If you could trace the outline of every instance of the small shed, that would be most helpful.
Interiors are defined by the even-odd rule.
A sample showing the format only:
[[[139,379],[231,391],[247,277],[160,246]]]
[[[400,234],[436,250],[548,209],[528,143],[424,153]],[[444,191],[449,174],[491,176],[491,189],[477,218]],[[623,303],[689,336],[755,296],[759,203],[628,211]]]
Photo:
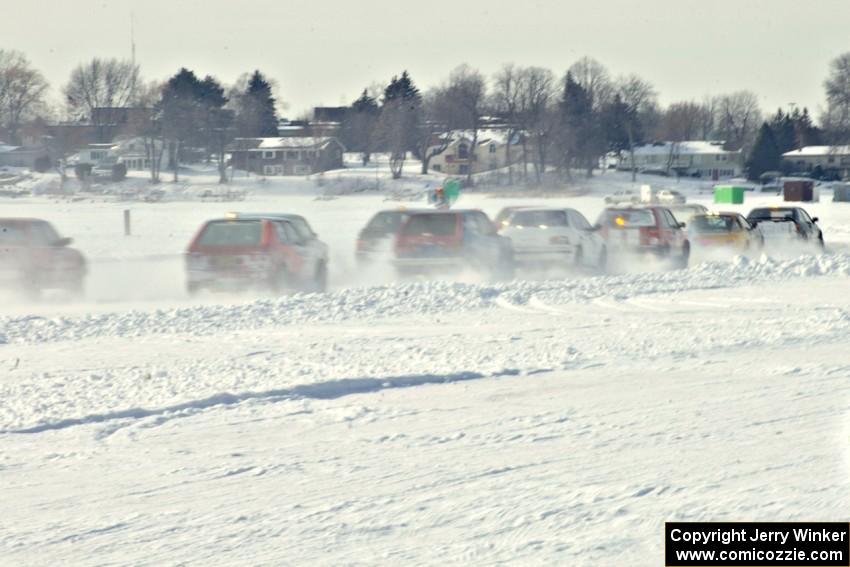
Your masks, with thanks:
[[[814,181],[805,179],[790,179],[784,181],[783,186],[784,201],[789,202],[812,202],[814,199]]]
[[[839,185],[837,184],[834,186],[833,201],[838,202],[850,202],[850,183],[846,183]]]
[[[716,185],[714,188],[714,203],[738,204],[742,204],[744,200],[745,187],[728,185]]]

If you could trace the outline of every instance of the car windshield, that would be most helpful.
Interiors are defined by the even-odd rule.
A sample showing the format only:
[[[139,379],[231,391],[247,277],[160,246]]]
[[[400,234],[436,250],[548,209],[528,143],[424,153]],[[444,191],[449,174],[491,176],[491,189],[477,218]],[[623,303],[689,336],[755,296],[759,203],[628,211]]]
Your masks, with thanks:
[[[203,246],[229,246],[252,245],[257,244],[261,241],[262,225],[261,221],[221,221],[208,224],[201,235],[198,243]]]
[[[635,227],[646,227],[655,226],[656,222],[653,213],[649,210],[634,209],[632,210],[613,210],[608,212],[608,221],[610,226],[626,228]]]
[[[538,227],[542,228],[551,227],[561,227],[568,226],[566,211],[542,211],[526,210],[524,211],[519,211],[512,215],[510,219],[510,225],[516,227]]]
[[[298,234],[302,240],[310,240],[314,238],[315,234],[304,219],[299,217],[292,217],[288,219],[290,223],[295,229]]]
[[[457,222],[455,214],[421,214],[411,216],[403,230],[404,234],[409,235],[423,235],[427,234],[437,236],[455,235]]]
[[[26,242],[26,236],[22,223],[0,221],[0,243],[7,244],[20,244]]]
[[[690,221],[690,227],[693,231],[698,233],[719,232],[729,232],[733,230],[735,226],[735,219],[729,216],[707,215],[696,215]]]
[[[406,215],[399,211],[384,211],[377,214],[373,217],[364,229],[364,234],[371,236],[383,236],[392,234],[396,232],[404,219],[406,218]]]

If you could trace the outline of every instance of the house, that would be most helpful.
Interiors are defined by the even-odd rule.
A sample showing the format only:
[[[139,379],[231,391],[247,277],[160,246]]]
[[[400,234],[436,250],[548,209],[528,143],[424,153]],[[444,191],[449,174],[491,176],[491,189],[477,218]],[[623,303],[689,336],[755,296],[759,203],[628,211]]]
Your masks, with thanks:
[[[790,170],[802,172],[810,172],[818,166],[825,173],[832,173],[841,178],[850,178],[850,146],[805,146],[805,147],[787,152],[782,155],[783,162],[790,165]]]
[[[229,151],[232,156],[232,163],[234,168],[253,172],[260,175],[305,175],[343,167],[343,158],[344,146],[335,137],[278,137],[276,138],[236,138]]]
[[[69,165],[84,164],[89,164],[97,168],[107,168],[122,162],[129,171],[139,170],[144,171],[149,170],[151,166],[151,155],[161,158],[160,169],[165,170],[170,168],[169,151],[162,152],[163,142],[160,140],[148,140],[147,145],[143,137],[129,137],[131,138],[119,139],[112,143],[97,143],[89,144],[67,160]]]
[[[50,166],[51,160],[49,149],[43,144],[27,146],[17,146],[7,145],[0,141],[0,167],[18,167],[36,170],[44,170]]]
[[[724,143],[719,141],[682,141],[678,142],[657,142],[634,147],[634,165],[629,151],[624,151],[617,166],[620,170],[661,171],[680,175],[715,179],[741,176],[743,167],[741,150],[732,151],[723,149]]]
[[[453,131],[435,140],[433,145],[429,148],[429,152],[442,146],[449,137],[451,140],[445,150],[431,158],[430,169],[449,175],[465,175],[470,172],[475,173],[499,169],[520,162],[522,158],[521,136],[516,132],[508,141],[508,132],[504,130],[479,130],[475,145],[476,151],[472,152],[473,134],[468,131]]]

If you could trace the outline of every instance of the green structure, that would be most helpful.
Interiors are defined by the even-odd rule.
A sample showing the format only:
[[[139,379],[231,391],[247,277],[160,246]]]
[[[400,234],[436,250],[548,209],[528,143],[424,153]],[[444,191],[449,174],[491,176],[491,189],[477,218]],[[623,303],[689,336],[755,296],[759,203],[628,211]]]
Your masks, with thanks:
[[[746,189],[743,187],[728,185],[718,185],[714,187],[714,202],[717,203],[742,204],[744,201],[744,194]]]
[[[458,198],[460,193],[461,186],[459,180],[454,178],[446,178],[443,184],[443,191],[445,200],[450,204],[455,202]]]

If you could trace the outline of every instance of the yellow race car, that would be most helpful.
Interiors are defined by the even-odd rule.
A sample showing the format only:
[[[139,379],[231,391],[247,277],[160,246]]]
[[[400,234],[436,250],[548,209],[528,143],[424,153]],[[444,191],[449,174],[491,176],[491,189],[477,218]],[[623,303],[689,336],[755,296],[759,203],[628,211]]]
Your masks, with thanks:
[[[753,252],[761,249],[764,244],[764,239],[758,228],[747,221],[741,214],[733,212],[718,212],[694,215],[688,222],[688,229],[692,245],[696,248],[709,249],[724,248],[742,252],[747,251]]]

